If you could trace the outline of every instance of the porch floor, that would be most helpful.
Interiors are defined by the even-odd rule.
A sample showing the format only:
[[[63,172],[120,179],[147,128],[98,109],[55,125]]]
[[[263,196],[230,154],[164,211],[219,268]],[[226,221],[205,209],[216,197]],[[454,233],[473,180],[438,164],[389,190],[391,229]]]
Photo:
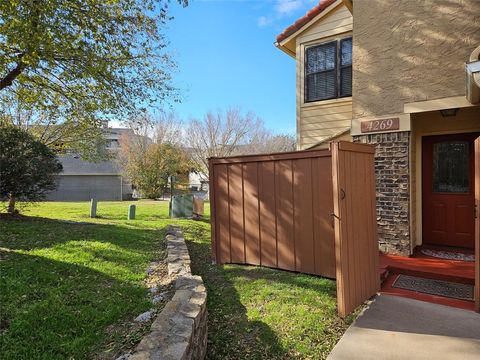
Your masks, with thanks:
[[[400,274],[408,275],[453,282],[474,285],[475,279],[475,275],[474,262],[463,261],[434,258],[424,255],[417,248],[411,257],[405,257],[380,253],[380,268],[379,270],[382,282],[381,293],[409,298],[470,310],[474,310],[474,301],[459,300],[441,296],[431,295],[414,291],[406,290],[392,287],[393,283]]]

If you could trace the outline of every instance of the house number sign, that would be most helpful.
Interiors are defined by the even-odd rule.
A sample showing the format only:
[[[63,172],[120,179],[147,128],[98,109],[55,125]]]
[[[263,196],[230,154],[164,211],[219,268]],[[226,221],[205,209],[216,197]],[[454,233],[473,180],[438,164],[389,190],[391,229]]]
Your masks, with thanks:
[[[386,119],[374,120],[369,121],[365,121],[361,122],[361,133],[364,133],[381,131],[398,130],[400,126],[400,119],[398,118],[390,118]]]

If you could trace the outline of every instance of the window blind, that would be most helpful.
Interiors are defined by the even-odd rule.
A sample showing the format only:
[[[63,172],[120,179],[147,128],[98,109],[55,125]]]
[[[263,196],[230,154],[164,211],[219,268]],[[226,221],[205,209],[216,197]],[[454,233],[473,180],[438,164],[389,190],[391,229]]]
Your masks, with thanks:
[[[345,96],[351,96],[352,90],[352,39],[348,38],[337,41],[310,47],[306,49],[305,64],[305,102],[324,100]]]

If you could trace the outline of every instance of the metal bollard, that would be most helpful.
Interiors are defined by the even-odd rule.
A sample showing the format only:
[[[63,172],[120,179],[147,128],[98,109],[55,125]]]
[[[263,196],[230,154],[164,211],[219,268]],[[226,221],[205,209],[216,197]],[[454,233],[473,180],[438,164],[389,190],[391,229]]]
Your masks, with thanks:
[[[90,213],[90,218],[94,218],[96,217],[97,207],[97,200],[92,198],[91,200]]]
[[[129,204],[128,215],[128,220],[133,220],[135,219],[136,205],[132,205],[134,204],[130,205]]]

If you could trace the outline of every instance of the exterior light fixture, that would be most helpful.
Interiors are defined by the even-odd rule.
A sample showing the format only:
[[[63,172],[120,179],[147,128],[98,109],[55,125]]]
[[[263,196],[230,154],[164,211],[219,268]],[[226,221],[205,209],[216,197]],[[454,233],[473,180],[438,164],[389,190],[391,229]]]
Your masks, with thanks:
[[[473,104],[477,104],[480,103],[480,46],[478,46],[472,53],[468,61],[465,66],[466,74],[466,97],[469,102]]]
[[[440,110],[442,117],[447,117],[456,116],[457,113],[459,109],[457,108],[453,108],[451,109],[446,109]]]

